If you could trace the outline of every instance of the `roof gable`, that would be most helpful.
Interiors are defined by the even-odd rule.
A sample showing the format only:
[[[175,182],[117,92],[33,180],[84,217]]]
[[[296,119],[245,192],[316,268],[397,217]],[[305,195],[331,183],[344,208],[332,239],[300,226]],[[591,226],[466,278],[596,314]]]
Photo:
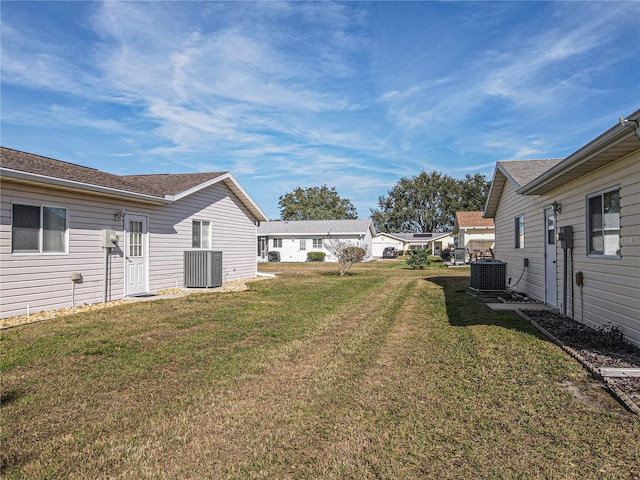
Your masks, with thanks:
[[[486,218],[493,218],[495,214],[502,192],[507,181],[511,183],[516,190],[521,188],[562,161],[561,159],[539,159],[535,160],[519,160],[503,161],[497,162],[486,203],[483,216]]]
[[[478,211],[464,212],[456,212],[456,216],[455,221],[459,228],[482,227],[494,227],[494,223],[493,219],[489,218],[483,218],[483,211]]]
[[[562,161],[559,159],[540,159],[538,160],[520,160],[504,161],[498,162],[507,178],[512,182],[517,189],[526,185]]]
[[[142,184],[147,186],[162,194],[162,196],[174,196],[191,189],[225,174],[227,172],[212,172],[208,173],[169,174],[128,175],[121,177],[132,183]]]

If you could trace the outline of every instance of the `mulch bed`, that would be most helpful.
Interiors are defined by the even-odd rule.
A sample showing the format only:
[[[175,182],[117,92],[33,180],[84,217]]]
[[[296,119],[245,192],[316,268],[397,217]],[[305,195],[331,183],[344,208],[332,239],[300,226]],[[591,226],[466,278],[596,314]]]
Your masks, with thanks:
[[[593,328],[572,319],[563,317],[553,312],[544,310],[527,310],[524,304],[521,312],[525,318],[538,327],[542,327],[543,333],[548,334],[567,351],[583,363],[583,365],[597,377],[601,377],[599,369],[605,367],[634,368],[640,368],[640,349],[628,342],[616,327],[609,327]],[[640,377],[604,377],[603,380],[616,397],[636,414],[640,416]]]

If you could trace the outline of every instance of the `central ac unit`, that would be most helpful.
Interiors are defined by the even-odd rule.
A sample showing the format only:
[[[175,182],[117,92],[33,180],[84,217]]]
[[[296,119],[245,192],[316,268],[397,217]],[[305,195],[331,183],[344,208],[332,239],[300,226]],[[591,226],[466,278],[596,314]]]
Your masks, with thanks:
[[[506,291],[506,270],[507,264],[501,261],[490,259],[483,259],[471,263],[471,271],[470,288],[475,291],[479,292],[502,291]]]
[[[191,251],[184,251],[184,287],[209,288],[218,287],[222,285],[222,252],[218,251],[204,250],[195,250]]]

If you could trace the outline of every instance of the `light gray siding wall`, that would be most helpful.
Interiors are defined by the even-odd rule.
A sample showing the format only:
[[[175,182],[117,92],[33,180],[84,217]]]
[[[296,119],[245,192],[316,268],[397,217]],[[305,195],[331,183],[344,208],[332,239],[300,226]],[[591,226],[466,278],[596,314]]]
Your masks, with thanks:
[[[33,313],[43,310],[63,308],[72,306],[72,283],[69,276],[74,272],[82,273],[83,281],[75,285],[75,305],[96,303],[102,301],[103,291],[104,251],[101,247],[101,230],[106,227],[122,234],[122,224],[115,221],[114,212],[119,211],[122,206],[106,201],[95,201],[67,192],[12,185],[2,183],[0,239],[0,314],[4,317],[26,314],[28,309]],[[31,205],[66,207],[69,232],[69,253],[48,255],[11,254],[11,203]],[[108,293],[110,299],[121,298],[124,290],[123,279],[123,251],[114,248],[110,257],[110,277],[114,280]]]
[[[257,270],[256,254],[257,248],[257,228],[253,216],[230,191],[225,185],[218,183],[164,207],[155,207],[155,213],[152,217],[150,229],[152,236],[150,243],[151,250],[150,259],[150,289],[157,290],[175,286],[177,281],[181,287],[183,282],[183,251],[192,249],[192,220],[210,221],[212,232],[211,250],[223,251],[223,282],[256,276]]]
[[[508,263],[508,275],[515,283],[523,270],[524,258],[529,258],[529,267],[518,285],[514,289],[524,291],[537,300],[544,300],[544,207],[555,201],[560,202],[562,209],[557,218],[557,227],[572,225],[574,241],[573,251],[568,251],[566,306],[563,305],[564,253],[557,244],[557,287],[558,308],[577,320],[592,325],[615,325],[634,342],[640,344],[640,152],[636,152],[542,196],[518,196],[510,182],[506,182],[496,213],[496,257]],[[588,256],[586,224],[587,219],[586,196],[616,186],[620,185],[620,216],[622,245],[620,258],[608,258]],[[520,212],[525,212],[525,250],[519,251],[514,249],[514,219]],[[575,285],[575,274],[578,270],[584,273],[584,284],[582,288]]]
[[[563,205],[557,221],[559,226],[572,225],[574,238],[573,267],[568,262],[567,314],[580,321],[594,325],[606,325],[610,323],[618,326],[628,336],[640,344],[640,151],[635,153],[545,195],[550,201],[557,200]],[[587,251],[586,223],[587,219],[587,195],[620,185],[620,216],[622,245],[620,258],[607,258],[588,256]],[[558,285],[560,306],[562,301],[563,254],[560,249],[558,255]],[[575,285],[575,274],[578,270],[584,273],[584,285],[582,289]]]
[[[253,216],[223,184],[216,184],[169,205],[153,206],[87,196],[81,194],[2,183],[0,239],[0,315],[4,318],[44,310],[72,307],[72,283],[70,279],[71,272],[82,272],[83,282],[75,284],[75,305],[101,303],[103,295],[104,250],[101,246],[102,228],[110,228],[121,235],[120,247],[112,250],[109,263],[109,287],[107,300],[121,299],[125,296],[124,273],[124,247],[123,224],[115,220],[115,213],[125,209],[130,214],[146,215],[149,219],[149,291],[154,291],[183,285],[183,251],[191,249],[191,219],[209,220],[212,224],[212,249],[223,251],[223,281],[255,276],[257,271],[255,256],[257,245],[257,230]],[[69,234],[69,253],[64,255],[11,255],[11,207],[11,203],[67,207]]]
[[[540,301],[544,301],[545,293],[544,281],[545,269],[544,242],[544,219],[543,214],[544,200],[537,197],[526,197],[516,194],[513,185],[507,180],[495,214],[495,257],[507,263],[507,278],[512,280],[508,285],[515,291],[526,292],[530,297]],[[515,218],[524,213],[525,228],[524,243],[524,249],[515,249]],[[529,267],[525,269],[524,264],[525,257],[529,262]]]

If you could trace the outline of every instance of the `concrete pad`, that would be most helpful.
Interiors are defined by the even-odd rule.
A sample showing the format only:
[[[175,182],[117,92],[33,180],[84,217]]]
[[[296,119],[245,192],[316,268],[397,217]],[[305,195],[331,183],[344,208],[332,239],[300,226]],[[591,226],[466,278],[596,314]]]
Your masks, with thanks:
[[[640,377],[640,368],[626,367],[600,367],[600,374],[604,377]]]
[[[487,305],[491,310],[498,311],[503,311],[526,310],[550,310],[550,308],[546,305],[538,303],[487,303]]]

